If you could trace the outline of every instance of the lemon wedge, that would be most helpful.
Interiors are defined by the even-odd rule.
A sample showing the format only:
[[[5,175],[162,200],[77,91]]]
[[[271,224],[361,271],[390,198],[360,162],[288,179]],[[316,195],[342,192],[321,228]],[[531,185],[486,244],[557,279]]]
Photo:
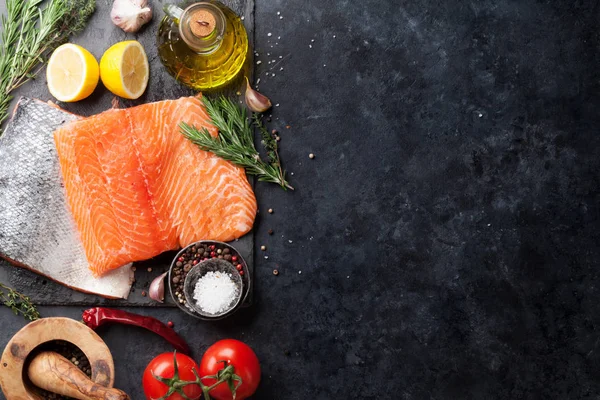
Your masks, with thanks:
[[[99,68],[98,63],[94,56],[88,51],[82,47],[71,43],[67,43],[58,47],[51,56],[48,64],[46,73],[49,91],[57,100],[65,102],[73,102],[81,100],[91,95],[98,83],[99,79]]]
[[[100,62],[100,74],[102,81],[106,88],[116,95],[128,99],[137,99],[143,94],[147,87],[149,76],[149,66],[147,56],[143,47],[139,42],[134,40],[120,42],[110,47],[103,55]]]

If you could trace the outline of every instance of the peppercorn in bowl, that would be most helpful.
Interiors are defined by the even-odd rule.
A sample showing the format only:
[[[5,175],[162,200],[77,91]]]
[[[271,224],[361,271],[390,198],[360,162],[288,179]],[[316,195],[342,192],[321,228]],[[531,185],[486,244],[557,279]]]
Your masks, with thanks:
[[[200,319],[211,320],[223,319],[235,313],[248,299],[252,283],[250,271],[246,262],[234,247],[224,242],[206,240],[191,244],[180,251],[175,257],[169,270],[168,279],[168,285],[171,296],[179,308],[188,314]],[[186,291],[186,280],[188,287]],[[237,288],[238,292],[232,289]]]

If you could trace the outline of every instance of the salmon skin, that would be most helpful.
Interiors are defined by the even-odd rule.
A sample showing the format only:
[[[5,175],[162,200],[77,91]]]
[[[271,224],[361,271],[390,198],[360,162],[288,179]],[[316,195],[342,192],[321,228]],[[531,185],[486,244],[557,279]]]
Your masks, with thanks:
[[[77,119],[75,115],[43,102],[26,98],[20,98],[12,118],[0,139],[0,256],[17,265],[25,267],[73,289],[112,298],[127,298],[132,282],[132,273],[130,267],[121,268],[97,280],[91,272],[77,228],[68,207],[61,180],[60,167],[53,139],[53,131],[63,123]]]
[[[198,240],[230,241],[240,237],[252,229],[257,209],[256,199],[243,169],[208,152],[201,150],[180,133],[179,123],[183,122],[208,129],[214,136],[218,134],[198,97],[190,97],[147,104],[127,109],[115,109],[87,118],[70,122],[55,131],[55,140],[69,205],[80,233],[90,267],[95,276],[101,276],[126,263],[148,259],[165,251],[178,249]]]

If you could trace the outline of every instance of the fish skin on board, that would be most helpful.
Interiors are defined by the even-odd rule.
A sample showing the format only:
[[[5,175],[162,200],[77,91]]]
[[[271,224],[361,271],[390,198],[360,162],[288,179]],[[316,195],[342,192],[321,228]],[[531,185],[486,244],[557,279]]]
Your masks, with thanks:
[[[77,116],[38,100],[21,97],[12,117],[0,139],[0,256],[13,264],[24,267],[74,289],[111,298],[127,298],[133,281],[131,264],[115,270],[100,278],[95,278],[89,269],[83,246],[66,200],[58,158],[53,138],[53,131],[65,122],[75,120]]]

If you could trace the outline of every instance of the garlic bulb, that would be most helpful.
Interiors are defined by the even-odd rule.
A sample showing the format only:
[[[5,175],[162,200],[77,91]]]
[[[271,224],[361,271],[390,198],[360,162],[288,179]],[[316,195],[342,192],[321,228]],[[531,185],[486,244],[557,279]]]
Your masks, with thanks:
[[[114,0],[113,7],[111,13],[111,18],[114,24],[121,28],[126,32],[135,32],[139,30],[141,26],[150,21],[152,17],[152,11],[150,7],[148,7],[148,0]]]

